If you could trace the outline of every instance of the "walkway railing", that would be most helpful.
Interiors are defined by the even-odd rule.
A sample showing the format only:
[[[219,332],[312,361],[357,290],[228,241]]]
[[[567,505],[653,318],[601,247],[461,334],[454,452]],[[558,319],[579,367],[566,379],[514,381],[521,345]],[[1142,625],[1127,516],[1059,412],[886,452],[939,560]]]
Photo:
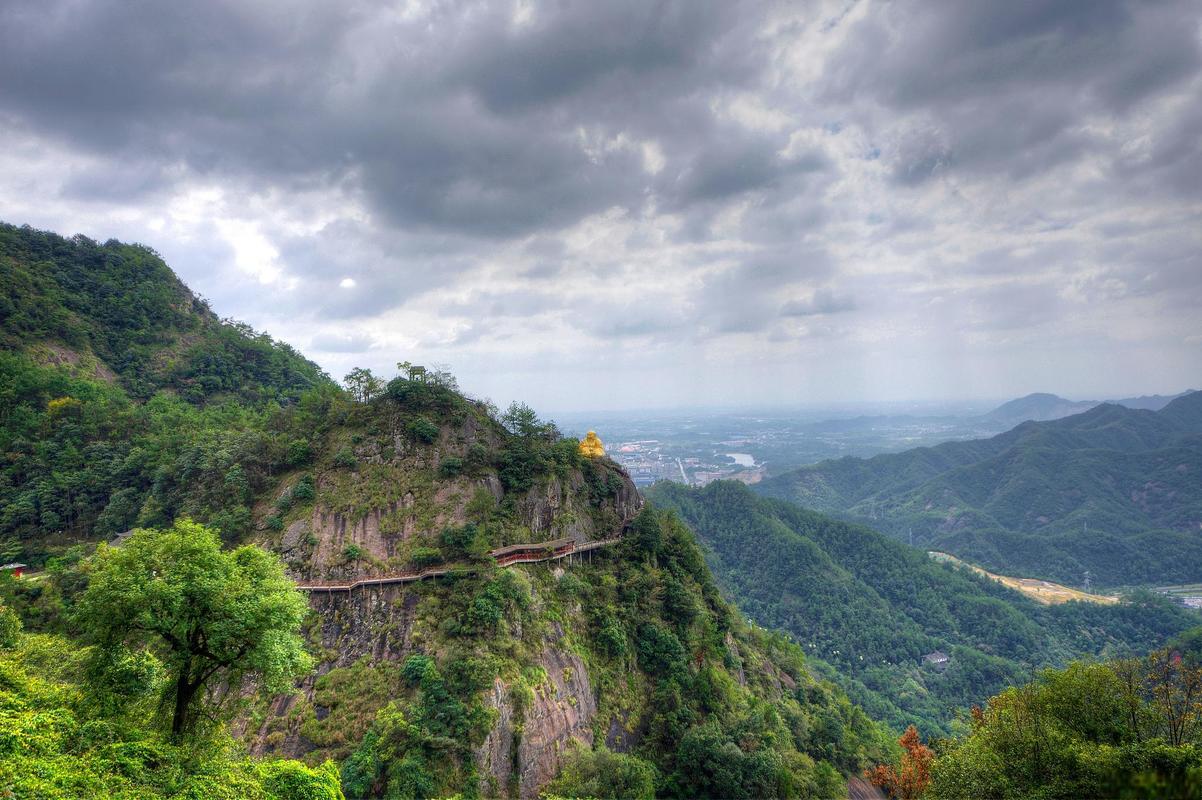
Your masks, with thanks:
[[[358,587],[403,584],[443,576],[456,571],[473,569],[471,565],[442,565],[423,570],[400,573],[387,576],[360,579],[350,583],[318,583],[298,585],[297,589],[313,593],[349,592]],[[554,549],[539,550],[539,542],[522,546],[529,549],[524,552],[515,553],[511,552],[499,558],[495,557],[497,566],[506,567],[516,564],[533,563],[556,560],[583,553],[619,542],[620,537],[581,543],[574,543]]]

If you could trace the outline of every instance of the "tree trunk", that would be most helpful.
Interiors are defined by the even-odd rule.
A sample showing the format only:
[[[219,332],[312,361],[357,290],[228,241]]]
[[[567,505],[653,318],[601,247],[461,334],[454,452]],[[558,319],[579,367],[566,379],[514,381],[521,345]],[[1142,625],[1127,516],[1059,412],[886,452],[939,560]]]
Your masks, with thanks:
[[[175,705],[172,723],[172,736],[178,739],[185,730],[187,722],[187,713],[199,684],[189,679],[189,670],[186,666],[181,671],[176,683]]]

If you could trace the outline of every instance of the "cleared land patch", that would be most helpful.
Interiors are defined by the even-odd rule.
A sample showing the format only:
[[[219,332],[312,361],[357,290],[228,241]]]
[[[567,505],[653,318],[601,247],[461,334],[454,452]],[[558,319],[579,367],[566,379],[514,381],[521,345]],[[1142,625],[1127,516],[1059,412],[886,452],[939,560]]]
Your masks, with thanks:
[[[927,555],[938,561],[947,562],[966,567],[1020,592],[1043,604],[1051,605],[1074,601],[1079,601],[1103,604],[1115,604],[1120,599],[1116,596],[1093,594],[1045,580],[1005,576],[992,573],[982,568],[964,561],[950,554],[937,551],[929,551]]]

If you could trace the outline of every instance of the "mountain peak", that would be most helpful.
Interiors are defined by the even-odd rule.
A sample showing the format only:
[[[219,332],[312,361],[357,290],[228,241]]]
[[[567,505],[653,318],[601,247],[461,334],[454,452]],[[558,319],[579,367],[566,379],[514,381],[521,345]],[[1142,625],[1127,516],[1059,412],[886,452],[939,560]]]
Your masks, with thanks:
[[[1047,421],[1083,412],[1097,405],[1095,401],[1072,401],[1050,393],[1033,393],[1004,403],[985,415],[985,419],[991,422],[1014,425],[1026,421]]]
[[[1170,402],[1158,414],[1191,429],[1202,431],[1202,391],[1190,390]]]

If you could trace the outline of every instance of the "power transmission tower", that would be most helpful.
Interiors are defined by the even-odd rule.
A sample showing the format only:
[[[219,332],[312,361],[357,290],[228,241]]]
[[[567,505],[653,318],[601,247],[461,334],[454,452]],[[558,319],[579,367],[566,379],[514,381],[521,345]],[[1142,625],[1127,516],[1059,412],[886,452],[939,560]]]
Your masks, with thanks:
[[[1084,573],[1083,584],[1083,590],[1088,593],[1090,590],[1092,576],[1090,571],[1086,570]]]

